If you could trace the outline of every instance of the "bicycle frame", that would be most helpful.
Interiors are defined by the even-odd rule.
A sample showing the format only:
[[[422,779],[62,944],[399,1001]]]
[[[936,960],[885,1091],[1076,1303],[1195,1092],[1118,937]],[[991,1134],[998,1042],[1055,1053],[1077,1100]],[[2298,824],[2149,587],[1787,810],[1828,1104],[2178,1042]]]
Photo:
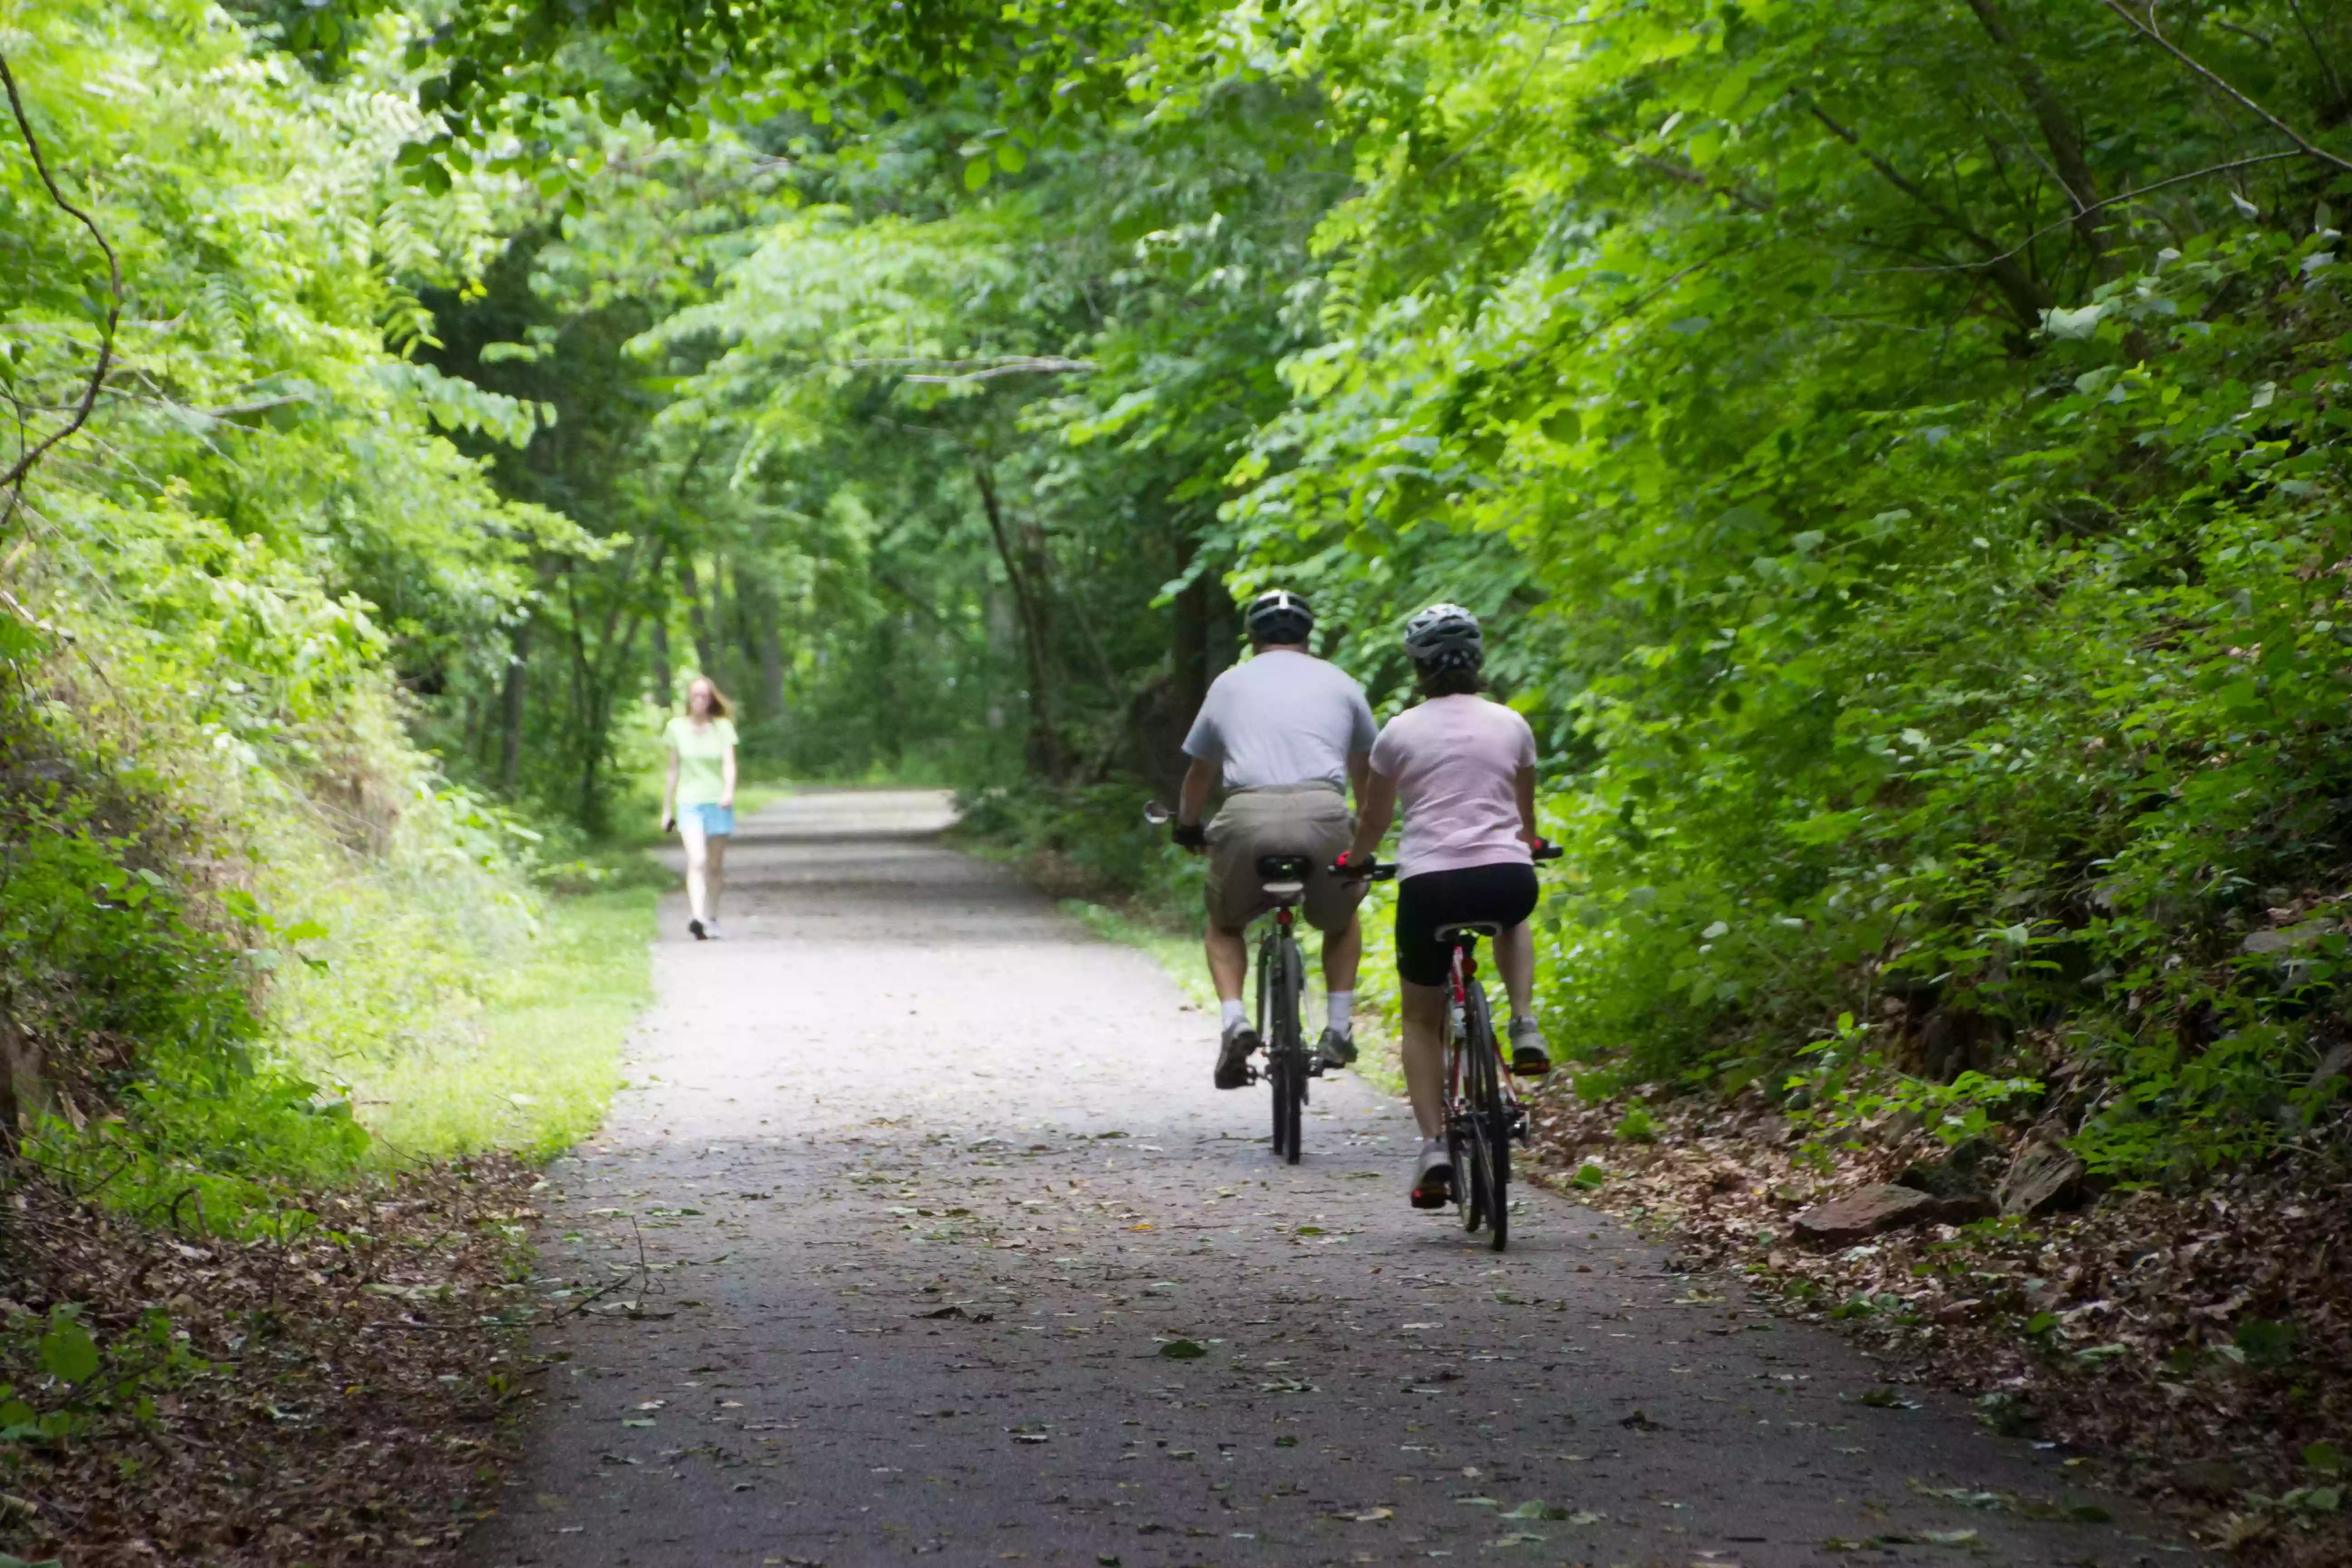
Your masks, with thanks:
[[[1475,931],[1455,931],[1448,978],[1448,1002],[1444,1041],[1446,1135],[1454,1172],[1455,1201],[1466,1231],[1487,1230],[1493,1251],[1507,1248],[1511,1144],[1527,1142],[1528,1121],[1504,1066],[1477,966]]]

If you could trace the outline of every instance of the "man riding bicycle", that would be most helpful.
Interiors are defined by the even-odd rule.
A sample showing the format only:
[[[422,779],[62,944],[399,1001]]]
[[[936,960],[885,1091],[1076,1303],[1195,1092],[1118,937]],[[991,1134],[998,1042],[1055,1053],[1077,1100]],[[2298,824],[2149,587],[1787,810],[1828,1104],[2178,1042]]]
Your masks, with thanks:
[[[1357,913],[1364,885],[1331,875],[1328,864],[1349,845],[1353,829],[1348,791],[1361,795],[1377,730],[1365,693],[1354,679],[1306,649],[1314,617],[1304,597],[1275,589],[1253,599],[1244,616],[1255,656],[1216,678],[1182,746],[1190,760],[1176,816],[1175,842],[1208,856],[1206,957],[1221,1005],[1223,1036],[1213,1081],[1220,1089],[1240,1089],[1250,1081],[1249,1058],[1264,1046],[1241,1001],[1246,967],[1244,928],[1274,905],[1264,890],[1258,862],[1265,856],[1303,856],[1310,865],[1302,907],[1307,921],[1324,934],[1322,963],[1329,1018],[1316,1048],[1325,1065],[1346,1066],[1357,1058],[1350,1018],[1362,937]],[[1222,778],[1227,797],[1213,821],[1202,825],[1209,796]]]

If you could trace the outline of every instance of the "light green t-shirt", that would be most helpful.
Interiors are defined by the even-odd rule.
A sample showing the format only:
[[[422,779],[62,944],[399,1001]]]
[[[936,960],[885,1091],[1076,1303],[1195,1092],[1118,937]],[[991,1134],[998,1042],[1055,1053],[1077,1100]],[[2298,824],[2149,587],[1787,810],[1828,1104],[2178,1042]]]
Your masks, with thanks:
[[[723,763],[727,751],[737,743],[736,730],[730,720],[719,717],[699,727],[688,716],[673,716],[665,731],[665,742],[678,759],[679,773],[676,801],[678,805],[717,804],[724,791]]]

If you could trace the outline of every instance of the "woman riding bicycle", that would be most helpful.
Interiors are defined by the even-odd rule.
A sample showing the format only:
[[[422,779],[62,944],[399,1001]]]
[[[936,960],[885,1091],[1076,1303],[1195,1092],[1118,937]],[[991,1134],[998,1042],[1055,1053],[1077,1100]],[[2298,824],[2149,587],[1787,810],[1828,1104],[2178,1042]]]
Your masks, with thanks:
[[[1483,637],[1476,619],[1461,606],[1441,603],[1413,616],[1403,635],[1423,700],[1389,722],[1374,745],[1349,863],[1369,863],[1402,800],[1405,815],[1395,913],[1395,949],[1402,986],[1403,1068],[1412,1108],[1423,1139],[1412,1192],[1413,1206],[1436,1209],[1453,1201],[1454,1171],[1447,1147],[1442,1040],[1453,949],[1438,933],[1451,926],[1481,921],[1500,927],[1493,950],[1510,1001],[1510,1070],[1518,1075],[1542,1075],[1551,1065],[1531,1010],[1534,955],[1528,919],[1536,906],[1535,742],[1520,714],[1482,696]]]

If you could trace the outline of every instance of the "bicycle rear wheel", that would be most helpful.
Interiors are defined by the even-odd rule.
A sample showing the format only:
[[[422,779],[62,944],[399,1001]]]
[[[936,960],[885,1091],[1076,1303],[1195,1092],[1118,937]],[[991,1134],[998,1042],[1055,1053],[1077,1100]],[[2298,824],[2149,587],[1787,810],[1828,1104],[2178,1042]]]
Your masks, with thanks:
[[[1276,996],[1275,1035],[1269,1042],[1274,1071],[1275,1114],[1276,1124],[1276,1149],[1290,1164],[1299,1163],[1303,1151],[1302,1131],[1303,1107],[1307,1098],[1307,1066],[1299,1016],[1303,987],[1303,957],[1295,941],[1285,931],[1278,935],[1276,946],[1280,975]]]
[[[1274,1113],[1271,1130],[1271,1146],[1277,1158],[1284,1153],[1286,1128],[1281,1110],[1280,1074],[1281,1057],[1275,1031],[1278,1010],[1276,1006],[1279,963],[1276,932],[1269,928],[1260,941],[1255,969],[1256,1029],[1266,1048],[1266,1079],[1275,1090],[1273,1097]]]
[[[1473,1196],[1495,1251],[1507,1248],[1511,1126],[1501,1081],[1500,1058],[1482,984],[1473,978],[1467,985],[1464,1010],[1465,1092]]]

